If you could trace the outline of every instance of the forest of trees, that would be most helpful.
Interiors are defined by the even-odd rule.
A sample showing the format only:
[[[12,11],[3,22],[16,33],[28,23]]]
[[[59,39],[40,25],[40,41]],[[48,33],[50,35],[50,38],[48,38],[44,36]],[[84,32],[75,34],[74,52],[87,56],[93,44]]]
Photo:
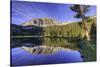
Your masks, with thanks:
[[[10,35],[15,36],[27,36],[28,35],[33,36],[37,35],[35,36],[43,36],[58,37],[76,37],[83,34],[81,33],[85,31],[83,30],[82,26],[83,26],[82,22],[78,22],[74,23],[70,23],[66,25],[58,26],[57,25],[53,26],[44,27],[30,26],[28,26],[32,28],[28,29],[24,29],[28,27],[25,27],[18,25],[11,24],[11,32],[12,34]],[[91,19],[89,19],[87,25],[88,23],[89,31],[90,31],[92,23],[93,25],[93,19],[94,21],[95,24],[97,22],[95,20],[97,19],[95,18]]]

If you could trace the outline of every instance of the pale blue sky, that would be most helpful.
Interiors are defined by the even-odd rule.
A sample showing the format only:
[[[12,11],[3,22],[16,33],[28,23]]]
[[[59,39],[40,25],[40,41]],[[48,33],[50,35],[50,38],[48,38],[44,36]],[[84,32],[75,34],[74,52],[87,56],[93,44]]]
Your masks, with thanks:
[[[11,15],[12,23],[19,24],[20,24],[33,18],[43,18],[47,17],[48,18],[52,18],[60,22],[74,21],[78,21],[79,19],[74,18],[75,12],[74,12],[70,10],[70,6],[72,6],[72,4],[63,4],[49,3],[34,2],[19,1],[12,1],[11,10]],[[97,15],[96,14],[96,6],[91,5],[90,10],[86,15],[91,16]]]

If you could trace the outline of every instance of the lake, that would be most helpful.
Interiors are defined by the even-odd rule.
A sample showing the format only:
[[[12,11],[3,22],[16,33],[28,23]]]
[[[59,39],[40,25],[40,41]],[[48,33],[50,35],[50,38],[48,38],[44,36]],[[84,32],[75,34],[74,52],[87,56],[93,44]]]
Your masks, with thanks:
[[[61,51],[50,54],[31,54],[24,50],[20,48],[14,48],[12,49],[11,50],[11,54],[12,52],[11,57],[11,62],[12,60],[11,65],[14,66],[18,66],[31,65],[35,65],[50,64],[65,63],[71,63],[82,62],[83,60],[81,57],[81,55],[79,51],[75,50],[70,50],[66,51],[62,50]]]
[[[78,46],[77,45],[74,41],[72,43],[71,40],[73,39],[59,38],[49,38],[45,37],[37,38],[26,38],[22,37],[24,38],[12,38],[11,41],[11,66],[17,66],[32,65],[38,65],[47,64],[51,64],[66,63],[71,63],[82,62],[83,60],[81,57],[81,55],[79,51],[77,50]],[[20,48],[23,46],[30,47],[38,46],[41,45],[56,47],[59,47],[71,49],[72,50],[61,50],[58,52],[57,52],[50,54],[32,54]]]

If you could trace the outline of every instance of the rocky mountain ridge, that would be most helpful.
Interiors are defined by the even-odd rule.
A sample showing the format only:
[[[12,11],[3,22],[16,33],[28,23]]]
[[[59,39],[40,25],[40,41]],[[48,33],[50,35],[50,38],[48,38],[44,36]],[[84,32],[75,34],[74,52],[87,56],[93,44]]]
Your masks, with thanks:
[[[53,20],[55,19],[45,18],[35,18],[33,19],[28,21],[21,24],[23,26],[28,26],[33,25],[42,27],[46,27],[52,25],[58,24],[60,22]]]

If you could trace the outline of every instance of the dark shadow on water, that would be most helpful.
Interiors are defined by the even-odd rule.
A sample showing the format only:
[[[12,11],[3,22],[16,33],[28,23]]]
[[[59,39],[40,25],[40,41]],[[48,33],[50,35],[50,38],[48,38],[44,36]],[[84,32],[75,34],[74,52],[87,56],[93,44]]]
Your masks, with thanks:
[[[31,47],[38,46],[42,44],[43,40],[42,38],[12,38],[11,47],[12,48],[24,46]]]
[[[11,41],[12,39],[11,44],[11,48],[19,47],[23,46],[32,47],[42,45],[50,46],[55,47],[60,47],[73,49],[77,49],[78,48],[76,38],[64,37],[30,37],[26,38],[22,37],[23,38],[12,38]],[[71,42],[71,40],[72,40],[72,41]]]

